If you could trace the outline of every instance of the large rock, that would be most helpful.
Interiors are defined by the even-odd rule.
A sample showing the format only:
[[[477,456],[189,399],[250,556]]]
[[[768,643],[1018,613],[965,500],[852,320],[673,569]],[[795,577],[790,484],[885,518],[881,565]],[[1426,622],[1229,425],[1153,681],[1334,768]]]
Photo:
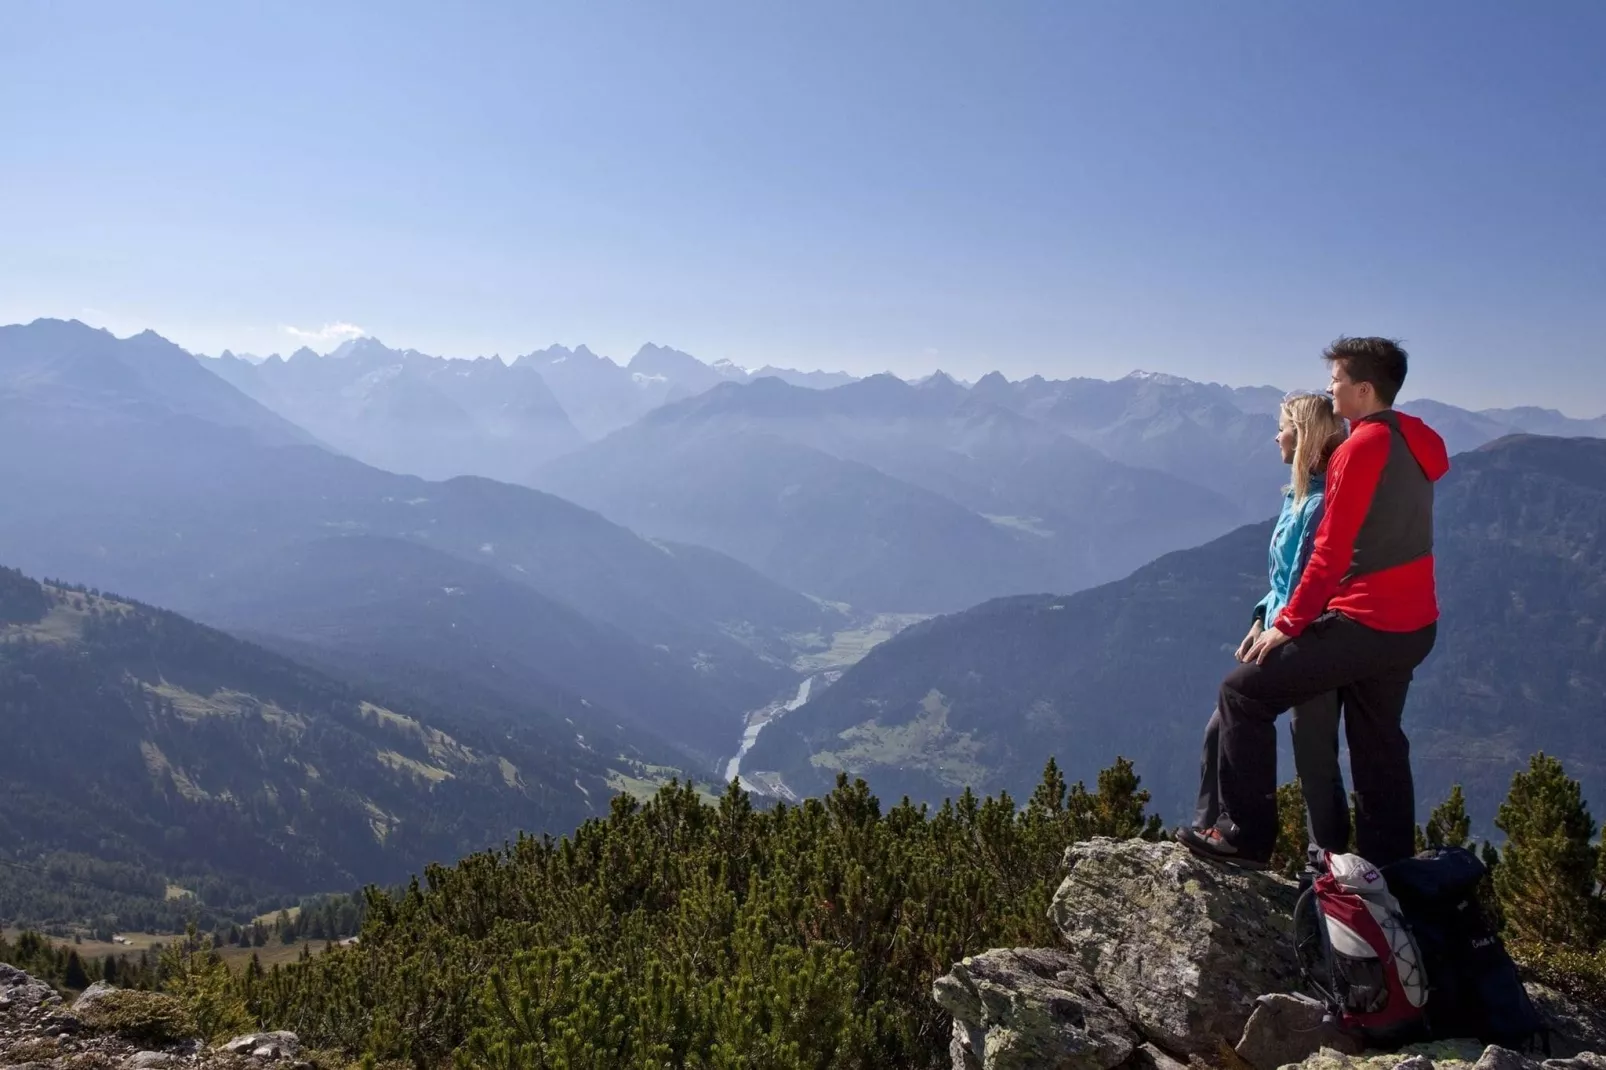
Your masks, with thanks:
[[[1526,986],[1530,998],[1550,1032],[1551,1052],[1559,1059],[1573,1057],[1585,1052],[1606,1053],[1606,1008],[1589,1005],[1553,988],[1530,982]]]
[[[1068,874],[1054,898],[1050,915],[1068,948],[1112,1007],[1117,1007],[1148,1040],[1171,1053],[1211,1056],[1238,1043],[1259,995],[1299,988],[1291,931],[1297,885],[1272,875],[1232,869],[1198,859],[1177,843],[1099,838],[1069,847],[1064,858]]]
[[[1359,1054],[1363,1047],[1328,1019],[1326,1008],[1318,1002],[1303,996],[1277,993],[1260,996],[1234,1051],[1255,1070],[1274,1070],[1288,1064],[1300,1062],[1325,1048],[1348,1054]]]
[[[1127,1061],[1141,1042],[1126,1020],[1106,1003],[1075,959],[1063,951],[1032,949],[994,950],[964,960],[935,982],[933,995],[938,1004],[954,1016],[954,1034],[951,1049],[955,1070],[1109,1070]]]
[[[1347,1054],[1356,1048],[1292,996],[1262,1002],[1257,1027],[1245,1032],[1260,995],[1296,989],[1299,976],[1292,951],[1291,918],[1297,886],[1273,876],[1223,868],[1198,859],[1177,844],[1098,839],[1071,847],[1065,858],[1068,874],[1054,898],[1050,914],[1066,945],[1063,950],[996,950],[964,960],[934,985],[934,999],[954,1016],[953,1062],[956,1070],[1030,1070],[1034,1068],[1168,1070],[1196,1055],[1212,1063],[1237,1055],[1256,1070],[1267,1070],[1311,1056],[1323,1042]],[[1305,1032],[1293,1039],[1285,1034],[1295,1025]]]

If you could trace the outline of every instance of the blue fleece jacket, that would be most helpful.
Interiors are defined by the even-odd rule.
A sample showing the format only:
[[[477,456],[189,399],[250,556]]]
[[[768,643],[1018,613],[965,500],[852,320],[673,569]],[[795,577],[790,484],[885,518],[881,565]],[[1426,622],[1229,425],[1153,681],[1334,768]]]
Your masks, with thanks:
[[[1323,474],[1313,474],[1306,500],[1296,505],[1292,489],[1286,493],[1272,537],[1268,555],[1270,590],[1254,609],[1254,616],[1269,625],[1288,602],[1309,559],[1316,533],[1323,514],[1325,482]]]

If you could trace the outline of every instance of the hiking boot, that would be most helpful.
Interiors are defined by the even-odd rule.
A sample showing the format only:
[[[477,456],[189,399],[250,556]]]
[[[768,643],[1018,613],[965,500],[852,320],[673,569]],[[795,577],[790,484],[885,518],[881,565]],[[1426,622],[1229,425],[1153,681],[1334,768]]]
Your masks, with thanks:
[[[1242,853],[1225,832],[1218,827],[1213,826],[1205,828],[1179,828],[1175,838],[1194,854],[1207,859],[1232,865],[1249,870],[1265,870],[1268,866],[1267,860],[1250,857]]]

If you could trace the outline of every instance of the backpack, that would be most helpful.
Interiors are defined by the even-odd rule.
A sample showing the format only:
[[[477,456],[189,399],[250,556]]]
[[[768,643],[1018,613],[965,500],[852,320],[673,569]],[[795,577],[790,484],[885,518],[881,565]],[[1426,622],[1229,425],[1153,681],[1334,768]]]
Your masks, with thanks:
[[[1305,875],[1295,913],[1296,954],[1305,985],[1324,1002],[1333,1021],[1372,1046],[1397,1046],[1421,1038],[1426,1032],[1423,1009],[1428,997],[1427,979],[1420,952],[1398,903],[1380,871],[1358,855],[1323,852]]]
[[[1525,991],[1517,968],[1505,949],[1495,926],[1479,904],[1477,890],[1488,869],[1473,853],[1461,848],[1438,848],[1387,866],[1387,877],[1421,950],[1433,983],[1426,1010],[1428,1028],[1434,1038],[1469,1038],[1519,1051],[1537,1047],[1549,1054],[1548,1032]]]

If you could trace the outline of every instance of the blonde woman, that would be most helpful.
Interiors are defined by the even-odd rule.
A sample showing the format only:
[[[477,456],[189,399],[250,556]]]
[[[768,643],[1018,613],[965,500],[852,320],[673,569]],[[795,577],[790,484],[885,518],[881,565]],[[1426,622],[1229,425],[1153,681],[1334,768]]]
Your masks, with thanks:
[[[1285,398],[1280,410],[1277,442],[1283,462],[1290,465],[1290,479],[1269,549],[1269,591],[1255,607],[1251,627],[1234,656],[1243,663],[1269,621],[1273,621],[1287,603],[1308,560],[1323,513],[1327,462],[1345,437],[1345,422],[1337,415],[1331,398],[1325,394],[1295,393]],[[1338,852],[1347,850],[1350,833],[1349,809],[1338,758],[1339,699],[1336,692],[1329,692],[1296,707],[1291,714],[1296,772],[1301,782],[1307,811],[1311,845]],[[1217,779],[1221,714],[1217,711],[1208,722],[1204,746],[1201,788],[1193,828],[1200,831],[1214,826],[1222,815]]]

